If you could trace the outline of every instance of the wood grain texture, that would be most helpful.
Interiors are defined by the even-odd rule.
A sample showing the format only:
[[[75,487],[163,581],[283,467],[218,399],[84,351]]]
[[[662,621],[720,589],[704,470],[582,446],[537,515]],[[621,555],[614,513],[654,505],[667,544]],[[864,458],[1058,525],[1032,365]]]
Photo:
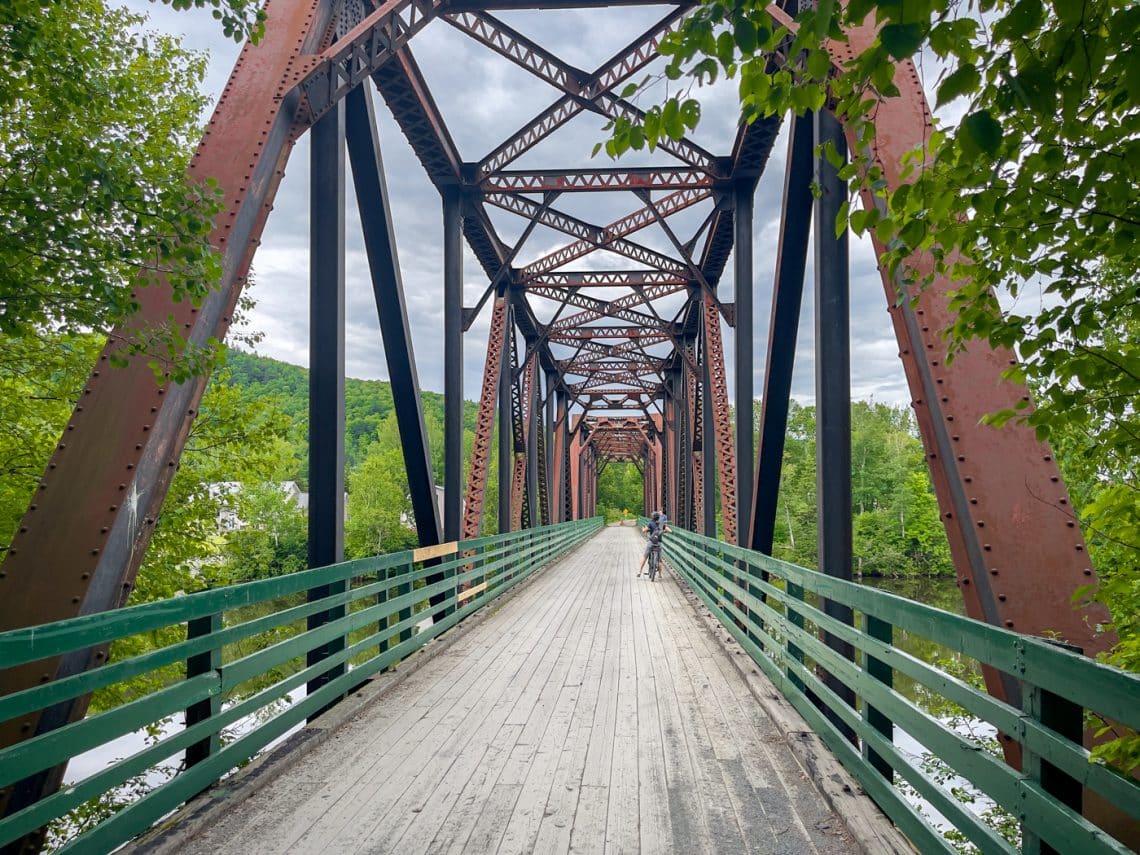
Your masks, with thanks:
[[[836,855],[859,851],[842,821],[826,804],[716,637],[704,626],[671,573],[653,582],[634,576],[643,544],[631,528],[608,528],[502,605],[481,624],[372,705],[362,709],[308,755],[188,842],[181,839],[177,855],[200,853],[531,853],[741,852]]]

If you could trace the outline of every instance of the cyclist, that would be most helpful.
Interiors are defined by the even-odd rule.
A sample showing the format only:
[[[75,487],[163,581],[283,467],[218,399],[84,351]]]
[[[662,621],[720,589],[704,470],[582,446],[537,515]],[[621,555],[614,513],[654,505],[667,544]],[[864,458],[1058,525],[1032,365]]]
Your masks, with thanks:
[[[638,570],[637,577],[641,576],[651,552],[655,550],[658,552],[658,563],[662,536],[671,531],[667,524],[667,517],[660,511],[654,511],[651,515],[649,522],[641,531],[647,535],[647,543]]]

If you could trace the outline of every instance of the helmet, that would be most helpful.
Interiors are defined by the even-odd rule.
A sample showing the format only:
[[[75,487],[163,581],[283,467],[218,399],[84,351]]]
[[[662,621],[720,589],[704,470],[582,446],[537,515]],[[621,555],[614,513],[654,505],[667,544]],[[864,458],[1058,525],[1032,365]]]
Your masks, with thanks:
[[[654,511],[651,515],[651,519],[656,522],[662,518],[662,515],[660,511]]]

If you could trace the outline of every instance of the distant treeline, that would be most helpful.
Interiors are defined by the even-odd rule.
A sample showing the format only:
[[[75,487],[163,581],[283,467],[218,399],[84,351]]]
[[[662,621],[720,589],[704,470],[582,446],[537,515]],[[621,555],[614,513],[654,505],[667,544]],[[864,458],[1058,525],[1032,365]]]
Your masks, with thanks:
[[[953,575],[948,544],[911,412],[906,408],[856,400],[852,406],[852,480],[855,570],[867,576]],[[817,566],[815,430],[815,408],[791,402],[773,550],[776,557],[808,567]],[[612,519],[625,510],[636,512],[642,497],[641,476],[632,464],[609,464],[602,473],[599,486],[599,508]],[[754,423],[758,425],[760,402],[754,402]]]

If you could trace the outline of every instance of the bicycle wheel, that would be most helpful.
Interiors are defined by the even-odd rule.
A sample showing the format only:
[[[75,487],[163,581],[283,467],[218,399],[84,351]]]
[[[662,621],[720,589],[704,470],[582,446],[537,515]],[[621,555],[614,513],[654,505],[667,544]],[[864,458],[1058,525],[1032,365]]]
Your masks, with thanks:
[[[658,571],[658,563],[660,559],[660,553],[656,550],[652,550],[650,554],[648,570],[649,580],[653,582]]]

